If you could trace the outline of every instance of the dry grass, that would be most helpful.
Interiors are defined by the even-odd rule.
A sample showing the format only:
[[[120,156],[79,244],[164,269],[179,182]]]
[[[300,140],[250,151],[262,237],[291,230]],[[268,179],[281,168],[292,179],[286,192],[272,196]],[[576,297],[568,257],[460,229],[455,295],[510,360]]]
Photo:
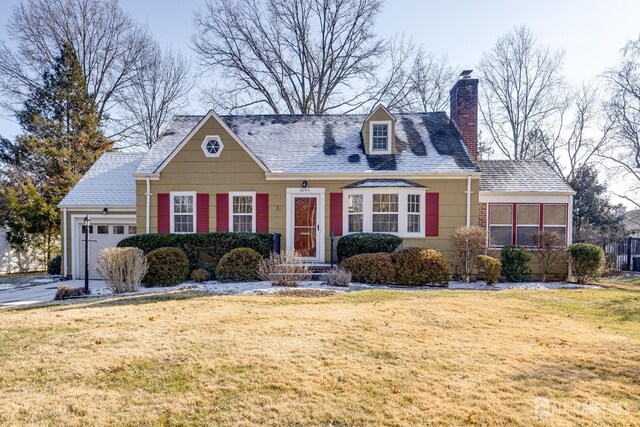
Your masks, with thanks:
[[[281,296],[196,296],[189,293],[103,300],[82,304],[63,304],[28,310],[0,311],[0,425],[413,425],[436,424],[473,425],[640,425],[640,292],[616,290],[457,292],[443,290],[427,292],[370,291],[313,298]],[[546,405],[536,415],[535,403]]]

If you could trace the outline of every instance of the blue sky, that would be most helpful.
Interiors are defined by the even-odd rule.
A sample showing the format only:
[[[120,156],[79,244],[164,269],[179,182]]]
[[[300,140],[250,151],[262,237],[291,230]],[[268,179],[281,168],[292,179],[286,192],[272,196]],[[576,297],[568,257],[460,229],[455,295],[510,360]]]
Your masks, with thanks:
[[[425,46],[427,50],[440,54],[447,54],[450,62],[458,68],[474,68],[483,52],[492,46],[497,37],[509,31],[516,25],[528,25],[541,43],[550,45],[553,49],[565,49],[565,74],[570,81],[577,83],[594,78],[616,62],[619,51],[625,42],[640,35],[640,1],[624,0],[543,0],[481,1],[459,0],[455,3],[438,1],[387,0],[377,23],[377,30],[380,35],[387,36],[403,32]],[[194,31],[193,12],[204,5],[204,0],[120,0],[122,7],[141,23],[146,24],[157,39],[163,44],[190,55],[189,40]],[[5,28],[12,6],[19,2],[15,0],[0,0],[0,39],[6,40]],[[0,136],[13,137],[19,130],[16,124],[7,119],[5,113],[0,112]]]

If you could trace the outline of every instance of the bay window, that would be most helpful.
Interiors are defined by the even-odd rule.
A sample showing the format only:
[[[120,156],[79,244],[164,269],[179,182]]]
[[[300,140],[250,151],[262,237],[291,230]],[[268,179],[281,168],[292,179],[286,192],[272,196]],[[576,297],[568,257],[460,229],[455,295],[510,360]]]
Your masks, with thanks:
[[[511,244],[534,247],[538,245],[535,237],[544,231],[557,233],[561,236],[560,246],[566,245],[567,225],[567,204],[500,203],[488,205],[488,238],[490,246],[499,247]]]
[[[195,225],[196,211],[195,200],[196,192],[171,192],[171,219],[171,233],[191,233],[195,232]]]
[[[229,209],[231,232],[255,232],[255,192],[231,192],[229,194],[230,202],[229,200],[230,209]]]
[[[344,228],[347,233],[368,232],[390,233],[405,237],[423,237],[424,211],[424,200],[423,195],[425,191],[400,189],[369,190],[359,189],[344,192]]]

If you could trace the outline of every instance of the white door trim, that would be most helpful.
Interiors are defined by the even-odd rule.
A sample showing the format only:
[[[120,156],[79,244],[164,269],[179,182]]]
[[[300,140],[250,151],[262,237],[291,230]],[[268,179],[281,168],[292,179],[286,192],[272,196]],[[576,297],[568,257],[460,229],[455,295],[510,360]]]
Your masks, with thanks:
[[[317,256],[313,258],[309,257],[302,257],[305,262],[320,262],[324,260],[325,232],[325,188],[286,188],[286,247],[287,251],[292,251],[294,246],[293,219],[294,210],[293,196],[312,196],[318,198],[318,209],[317,216],[319,229],[318,229],[316,245],[317,251]]]
[[[79,263],[80,257],[80,251],[82,249],[78,247],[78,226],[81,226],[87,214],[73,214],[71,217],[71,236],[72,258],[72,274],[73,278],[77,278],[81,276],[81,272]],[[114,223],[118,224],[121,223],[126,224],[132,221],[135,226],[136,218],[135,214],[100,214],[93,216],[89,215],[92,225],[108,223],[110,224]]]

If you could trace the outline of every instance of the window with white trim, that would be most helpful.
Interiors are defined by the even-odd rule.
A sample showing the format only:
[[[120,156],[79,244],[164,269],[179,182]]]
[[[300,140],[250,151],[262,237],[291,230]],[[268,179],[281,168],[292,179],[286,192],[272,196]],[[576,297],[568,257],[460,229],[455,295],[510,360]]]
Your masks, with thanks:
[[[536,242],[536,237],[539,233],[540,223],[540,209],[538,204],[518,204],[516,207],[516,244],[520,246],[539,246]]]
[[[391,154],[391,135],[392,127],[390,121],[371,121],[369,131],[370,132],[369,139],[369,154]]]
[[[542,204],[542,211],[541,204],[529,203],[498,203],[489,205],[489,219],[488,223],[489,241],[490,246],[498,247],[513,244],[531,247],[537,247],[536,236],[544,231],[558,233],[561,238],[558,246],[565,246],[567,242],[567,204]],[[513,209],[515,209],[515,225],[514,222]]]
[[[232,232],[255,232],[255,193],[251,192],[237,192],[233,193],[229,193],[230,201],[230,224]]]
[[[390,189],[373,190],[369,189],[345,190],[344,203],[344,228],[347,233],[366,232],[392,233],[404,237],[422,237],[424,218],[424,190]]]
[[[352,194],[347,196],[348,202],[347,219],[348,217],[348,233],[363,232],[363,218],[364,214],[363,207],[363,194]]]
[[[195,192],[175,192],[171,194],[171,229],[173,233],[194,233],[195,229],[196,217]]]

